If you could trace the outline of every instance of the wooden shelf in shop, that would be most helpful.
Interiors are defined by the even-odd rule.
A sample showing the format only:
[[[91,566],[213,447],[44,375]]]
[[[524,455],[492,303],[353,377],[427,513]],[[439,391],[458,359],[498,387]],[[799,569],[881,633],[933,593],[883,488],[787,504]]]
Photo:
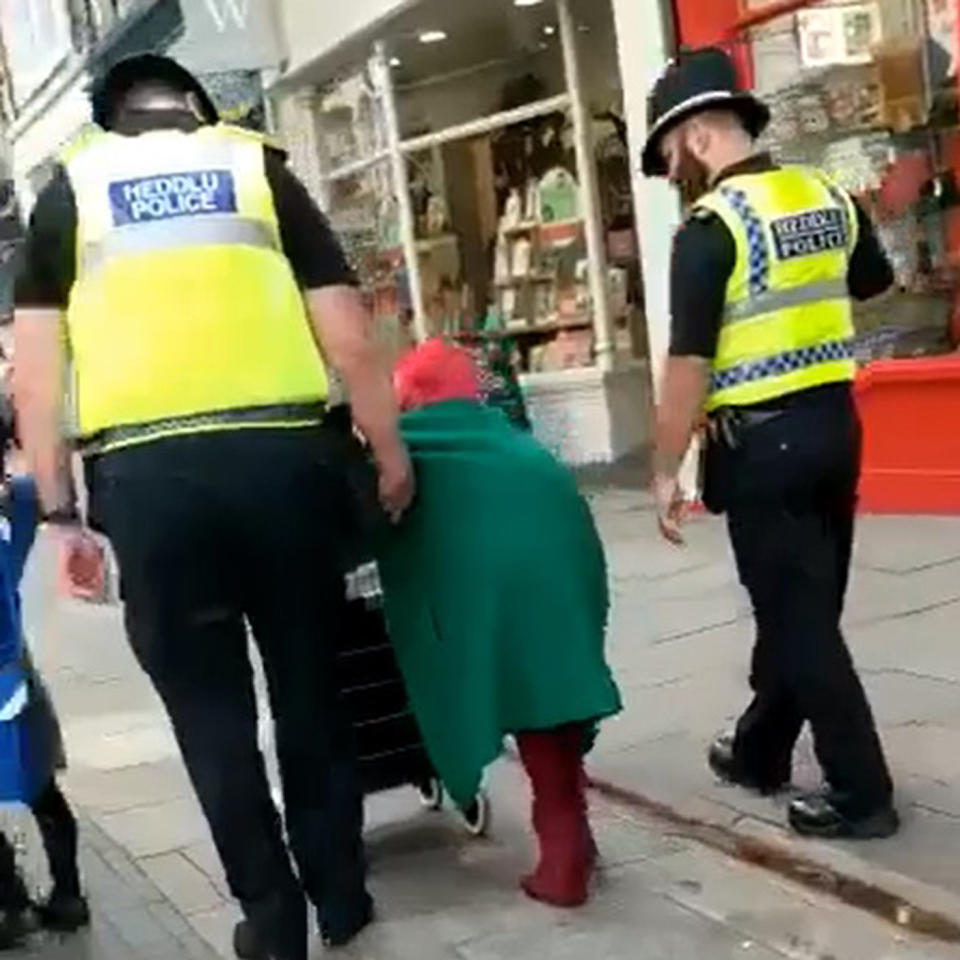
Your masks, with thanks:
[[[455,234],[444,234],[438,236],[420,239],[416,240],[416,246],[419,252],[428,252],[440,246],[459,243],[459,237]]]
[[[419,254],[429,253],[436,248],[447,245],[455,245],[459,243],[459,237],[455,234],[444,234],[435,237],[416,239],[416,248]],[[403,256],[404,248],[400,245],[382,248],[378,251],[383,256]]]
[[[889,133],[889,128],[876,125],[853,126],[848,127],[832,126],[824,130],[806,131],[799,131],[791,137],[778,140],[776,146],[776,151],[778,155],[798,145],[805,145],[822,149],[823,145],[851,138],[862,137],[867,137]]]
[[[501,228],[501,233],[505,236],[513,236],[533,232],[540,229],[561,228],[579,225],[583,222],[581,217],[571,219],[552,221],[526,221],[507,227]]]
[[[505,288],[507,289],[528,284],[546,284],[555,282],[557,278],[551,274],[528,274],[528,275],[495,281],[495,285],[499,288]]]
[[[555,321],[521,327],[492,330],[461,331],[453,334],[454,339],[476,340],[491,339],[489,340],[507,339],[556,333],[568,330],[582,330],[593,327],[592,321],[585,319],[577,321]]]
[[[537,221],[529,221],[516,224],[508,227],[504,227],[501,232],[505,236],[513,236],[531,232],[537,229],[541,224]]]

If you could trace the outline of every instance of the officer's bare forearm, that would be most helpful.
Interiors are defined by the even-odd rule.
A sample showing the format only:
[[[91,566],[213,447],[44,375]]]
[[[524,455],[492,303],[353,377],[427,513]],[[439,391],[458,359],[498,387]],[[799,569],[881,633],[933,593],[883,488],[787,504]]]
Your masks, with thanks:
[[[398,429],[398,411],[389,368],[383,351],[374,335],[373,322],[357,291],[349,287],[330,287],[307,292],[306,299],[313,329],[320,348],[327,361],[342,377],[347,389],[354,421],[369,443],[376,459],[381,463],[404,452]]]
[[[667,360],[661,394],[661,399],[657,412],[656,443],[654,459],[654,470],[658,475],[675,476],[689,447],[702,412],[709,382],[710,362],[700,357],[671,357]]]
[[[15,312],[13,387],[20,438],[28,469],[36,481],[42,505],[48,512],[73,505],[74,499],[68,447],[63,434],[65,352],[63,345],[60,312],[54,309],[19,309]]]
[[[347,366],[338,368],[346,384],[351,406],[353,421],[369,444],[375,460],[382,467],[406,456],[404,445],[400,437],[398,426],[398,413],[392,381],[385,373],[379,350],[375,357],[354,358],[353,362]]]

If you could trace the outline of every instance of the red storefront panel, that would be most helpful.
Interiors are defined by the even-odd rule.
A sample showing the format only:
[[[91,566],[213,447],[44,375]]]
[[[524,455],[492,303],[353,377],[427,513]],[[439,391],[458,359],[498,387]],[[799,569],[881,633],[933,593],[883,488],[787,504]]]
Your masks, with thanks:
[[[723,45],[734,55],[742,82],[747,86],[752,86],[753,77],[752,62],[748,44],[744,43],[742,38],[734,38],[736,26],[740,17],[740,0],[673,0],[678,45],[692,47]]]

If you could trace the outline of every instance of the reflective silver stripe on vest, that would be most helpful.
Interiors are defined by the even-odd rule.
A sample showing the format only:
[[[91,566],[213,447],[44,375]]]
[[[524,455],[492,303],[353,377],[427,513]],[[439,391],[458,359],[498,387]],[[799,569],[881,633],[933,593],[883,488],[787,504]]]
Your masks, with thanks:
[[[278,249],[276,236],[266,222],[230,215],[211,215],[176,218],[129,225],[113,228],[100,242],[88,244],[83,250],[82,269],[85,275],[102,269],[108,260],[118,256],[141,254],[161,250],[216,245],[239,245],[270,249]]]
[[[231,425],[242,426],[290,425],[307,424],[322,421],[326,412],[326,404],[323,400],[310,403],[291,403],[239,408],[166,418],[141,424],[124,425],[105,429],[89,436],[80,438],[78,446],[82,455],[91,455],[107,451],[112,448],[172,435],[196,433]]]
[[[838,299],[847,299],[849,295],[847,284],[844,278],[813,283],[782,290],[770,290],[726,307],[724,317],[725,324],[735,322],[806,304]]]

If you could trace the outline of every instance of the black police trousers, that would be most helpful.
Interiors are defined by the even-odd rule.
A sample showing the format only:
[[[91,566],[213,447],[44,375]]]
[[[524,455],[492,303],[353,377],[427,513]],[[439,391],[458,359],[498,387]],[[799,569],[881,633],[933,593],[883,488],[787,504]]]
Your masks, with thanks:
[[[162,699],[224,867],[231,891],[273,955],[284,960],[307,960],[306,895],[318,909],[320,922],[331,929],[347,927],[366,906],[361,796],[351,729],[340,702],[335,658],[346,605],[341,553],[351,530],[346,476],[328,428],[251,429],[169,438],[101,455],[87,462],[92,524],[109,537],[119,564],[128,635],[135,654]],[[257,711],[248,650],[248,625],[265,667],[283,789],[286,831],[299,876],[294,875],[258,745]]]
[[[860,426],[849,390],[838,386],[798,396],[774,417],[739,431],[735,448],[708,459],[710,468],[724,473],[712,486],[721,488],[740,579],[749,594],[755,614],[756,636],[750,679],[755,698],[737,725],[733,756],[739,769],[754,781],[772,786],[789,780],[793,750],[805,720],[811,724],[817,756],[838,807],[852,818],[870,814],[890,801],[892,785],[870,708],[840,628],[851,560],[860,451]]]

